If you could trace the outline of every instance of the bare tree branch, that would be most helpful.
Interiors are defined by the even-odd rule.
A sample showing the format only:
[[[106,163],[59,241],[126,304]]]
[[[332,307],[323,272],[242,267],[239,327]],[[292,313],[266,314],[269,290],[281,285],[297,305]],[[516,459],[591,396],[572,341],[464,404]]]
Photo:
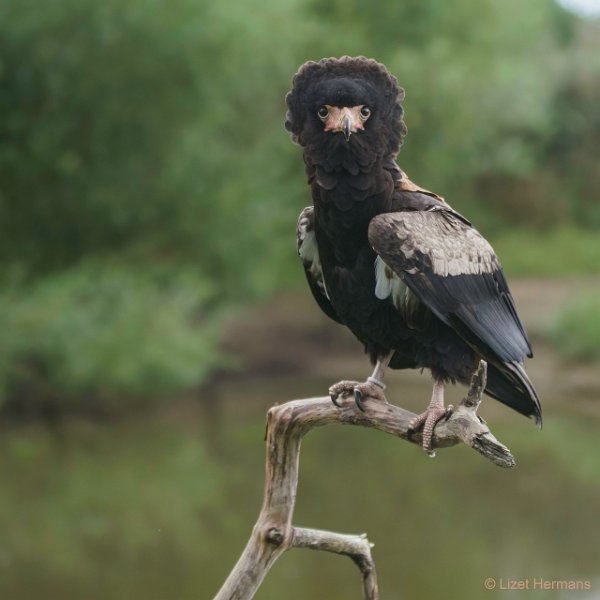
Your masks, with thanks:
[[[363,582],[363,595],[366,600],[376,600],[378,596],[378,588],[376,576],[375,564],[371,555],[371,547],[366,534],[358,535],[349,535],[319,530],[300,528],[295,527],[293,533],[292,548],[306,548],[325,551],[349,556],[356,564],[361,571]]]
[[[353,398],[341,399],[341,409],[334,406],[328,397],[292,401],[271,408],[267,415],[266,450],[266,474],[263,506],[244,551],[214,600],[251,600],[268,571],[281,554],[292,547],[305,547],[349,555],[359,567],[363,576],[363,591],[365,600],[378,600],[376,574],[367,538],[314,530],[292,528],[292,519],[296,496],[300,447],[303,436],[313,428],[333,424],[348,424],[374,428],[416,444],[421,444],[421,434],[409,434],[409,425],[415,414],[391,404],[373,401],[365,403],[365,413],[358,410]],[[437,424],[434,433],[433,444],[436,449],[465,443],[499,466],[512,468],[515,462],[509,450],[492,435],[486,423],[476,414],[486,382],[486,363],[481,361],[479,369],[474,375],[469,393],[448,419]]]

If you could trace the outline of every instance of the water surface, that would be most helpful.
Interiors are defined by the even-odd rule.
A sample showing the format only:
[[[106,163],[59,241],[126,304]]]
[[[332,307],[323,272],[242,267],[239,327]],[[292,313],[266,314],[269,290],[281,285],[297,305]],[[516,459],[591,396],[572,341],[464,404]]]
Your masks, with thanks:
[[[269,405],[287,398],[311,396],[326,389],[326,380],[278,380],[223,384],[194,403],[177,403],[166,415],[104,424],[71,422],[52,431],[39,426],[5,430],[0,438],[0,595],[3,600],[77,599],[86,600],[199,600],[212,597],[239,556],[258,513],[262,499],[264,414]],[[352,533],[367,532],[374,546],[382,599],[513,598],[534,592],[484,591],[484,579],[590,579],[592,592],[536,592],[533,598],[599,598],[600,590],[600,460],[595,399],[580,398],[569,406],[560,399],[545,398],[546,424],[541,432],[527,421],[489,400],[483,410],[497,437],[510,446],[519,463],[514,470],[499,469],[466,447],[439,451],[436,460],[428,459],[420,449],[379,432],[350,427],[328,427],[310,432],[303,444],[295,524]],[[358,571],[347,558],[303,550],[292,550],[278,561],[255,598],[259,600],[361,599]],[[401,395],[413,411],[425,404],[430,390],[427,378],[393,382],[388,397]]]

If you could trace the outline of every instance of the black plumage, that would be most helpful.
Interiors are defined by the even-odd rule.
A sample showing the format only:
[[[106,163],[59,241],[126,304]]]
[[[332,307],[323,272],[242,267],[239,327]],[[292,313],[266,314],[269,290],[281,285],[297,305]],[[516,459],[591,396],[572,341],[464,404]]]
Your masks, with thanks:
[[[488,362],[488,382],[486,392],[514,409],[541,422],[541,408],[534,389],[522,365],[524,358],[532,355],[530,343],[519,318],[498,258],[487,241],[439,196],[412,183],[395,162],[406,132],[402,104],[404,92],[384,66],[365,57],[347,57],[304,63],[294,77],[292,90],[288,93],[286,126],[294,141],[303,147],[307,174],[314,205],[303,209],[298,222],[298,248],[312,293],[323,311],[331,318],[348,327],[363,344],[377,370],[365,384],[344,381],[331,388],[334,402],[339,393],[354,393],[360,407],[362,396],[380,397],[384,368],[430,368],[435,382],[431,404],[418,423],[431,429],[443,413],[442,383],[458,381],[467,385],[481,357]]]

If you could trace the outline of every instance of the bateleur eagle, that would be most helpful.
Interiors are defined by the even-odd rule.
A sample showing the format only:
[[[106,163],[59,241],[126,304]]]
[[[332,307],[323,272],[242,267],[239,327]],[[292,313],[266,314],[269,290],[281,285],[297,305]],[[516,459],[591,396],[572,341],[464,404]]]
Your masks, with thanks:
[[[360,409],[367,398],[385,401],[383,380],[385,369],[428,368],[433,376],[433,391],[429,407],[411,423],[412,430],[423,426],[423,447],[431,455],[434,425],[447,414],[443,398],[446,383],[468,384],[481,359],[489,363],[486,393],[541,424],[541,407],[535,390],[523,367],[524,358],[532,356],[530,342],[518,315],[498,258],[490,245],[470,223],[439,196],[413,183],[395,162],[406,132],[402,104],[405,92],[382,64],[364,57],[346,57],[304,63],[293,78],[293,87],[286,97],[287,112],[285,125],[293,140],[302,147],[313,204],[301,211],[297,228],[298,250],[314,298],[328,317],[348,327],[363,344],[375,369],[366,382],[342,381],[329,388],[334,404],[343,395],[353,395]]]

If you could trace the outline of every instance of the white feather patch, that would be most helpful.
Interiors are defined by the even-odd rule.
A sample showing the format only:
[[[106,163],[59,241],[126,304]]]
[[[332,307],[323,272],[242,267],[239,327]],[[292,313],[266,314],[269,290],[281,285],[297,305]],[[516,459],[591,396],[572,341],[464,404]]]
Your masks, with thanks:
[[[307,230],[308,218],[305,223],[301,220],[299,224],[299,242],[298,253],[303,263],[310,273],[313,279],[317,284],[325,296],[329,299],[323,275],[322,268],[315,235],[314,230],[310,231]]]
[[[375,263],[375,277],[376,279],[375,294],[378,299],[383,300],[391,296],[392,301],[396,308],[400,307],[408,290],[406,286],[399,276],[385,263],[381,257],[377,256]]]

